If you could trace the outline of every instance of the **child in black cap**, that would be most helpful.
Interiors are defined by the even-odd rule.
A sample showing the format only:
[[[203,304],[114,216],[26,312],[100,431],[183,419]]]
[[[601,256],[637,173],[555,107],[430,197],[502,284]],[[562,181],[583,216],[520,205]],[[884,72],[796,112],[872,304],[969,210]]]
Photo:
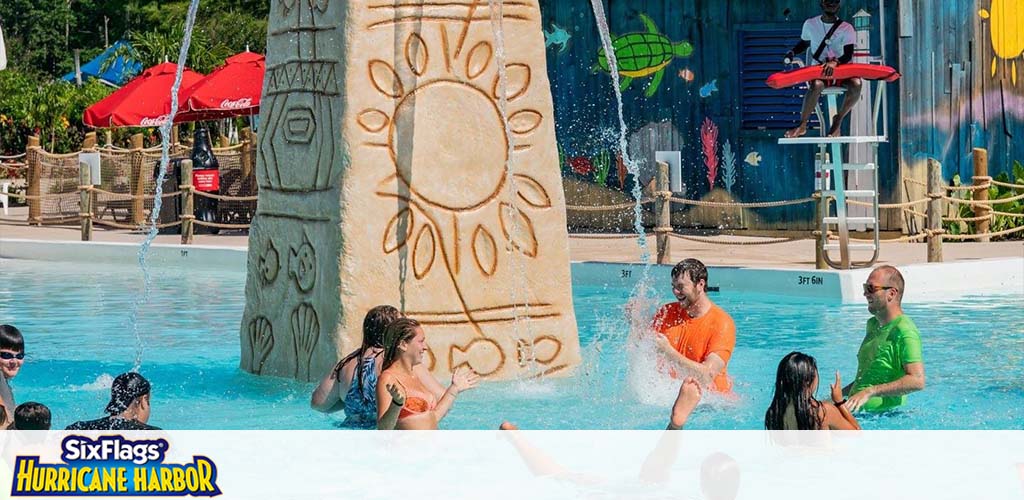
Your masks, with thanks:
[[[111,399],[106,408],[109,416],[94,420],[76,422],[65,428],[69,430],[161,430],[157,427],[146,425],[151,413],[150,398],[151,385],[143,376],[135,372],[127,372],[116,377],[111,387]]]

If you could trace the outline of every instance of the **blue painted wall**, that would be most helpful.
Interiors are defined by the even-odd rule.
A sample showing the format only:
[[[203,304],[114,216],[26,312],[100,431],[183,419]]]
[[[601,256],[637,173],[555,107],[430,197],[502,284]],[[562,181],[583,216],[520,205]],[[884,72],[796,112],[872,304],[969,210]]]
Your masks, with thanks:
[[[971,153],[973,147],[988,148],[990,176],[1004,172],[1009,173],[1014,159],[1024,161],[1024,57],[1006,60],[995,55],[991,33],[994,26],[997,33],[1024,30],[1024,1],[1016,0],[1004,1],[1016,17],[1000,16],[983,19],[978,12],[992,9],[993,0],[915,0],[906,2],[907,25],[899,32],[900,62],[906,77],[901,87],[901,145],[903,162],[910,164],[921,158],[932,157],[942,161],[944,178],[948,180],[958,173],[968,182],[973,172]],[[1017,65],[1017,82],[1013,82],[1012,68],[1015,61]],[[992,74],[993,59],[996,71]]]
[[[688,41],[695,47],[691,57],[673,59],[656,94],[645,98],[643,89],[650,79],[637,79],[623,96],[625,122],[631,133],[641,132],[630,142],[639,145],[649,128],[664,149],[682,150],[687,198],[702,198],[709,190],[701,148],[699,126],[708,117],[719,126],[719,146],[728,138],[736,154],[738,175],[732,194],[738,200],[748,202],[800,198],[813,192],[813,146],[779,146],[776,142],[785,129],[743,129],[741,95],[744,71],[739,50],[741,34],[749,29],[798,33],[804,19],[821,13],[816,1],[789,0],[606,0],[605,7],[613,35],[645,31],[639,13],[645,13],[672,42]],[[956,170],[969,173],[971,163],[963,161],[972,146],[990,147],[993,175],[1009,168],[1009,158],[1022,158],[1020,148],[1024,135],[1021,119],[1024,112],[1009,115],[1006,128],[1002,126],[1002,111],[987,107],[984,121],[977,104],[972,111],[966,107],[968,92],[991,91],[1000,83],[989,75],[992,48],[985,25],[976,12],[981,4],[988,8],[991,0],[887,0],[885,5],[887,62],[899,68],[905,77],[889,89],[890,143],[879,148],[882,203],[898,199],[902,161],[928,154],[942,160],[948,177]],[[567,159],[564,168],[568,176],[589,170],[590,158],[617,148],[618,120],[609,74],[593,71],[600,43],[589,2],[582,0],[549,0],[541,2],[545,30],[552,32],[555,24],[571,35],[564,49],[555,43],[548,47],[548,66],[554,98],[558,141]],[[747,221],[747,227],[808,229],[816,227],[812,205],[757,210],[758,217]],[[862,8],[872,15],[872,55],[879,55],[879,1],[846,0],[841,14],[845,20]],[[954,97],[942,75],[949,73],[949,63],[968,61],[971,50],[976,64],[957,84],[963,87]],[[915,21],[916,33],[900,38],[898,2]],[[703,98],[699,88],[716,79],[718,90]],[[619,188],[614,159],[605,184]],[[753,150],[762,157],[759,167],[742,161]],[[1019,104],[1024,77],[1009,91]],[[960,110],[973,119],[947,120],[933,115],[955,116]],[[793,118],[799,112],[799,96],[791,98]],[[688,83],[679,72],[692,71],[694,80]],[[882,228],[898,229],[897,217]],[[716,185],[721,187],[723,172],[720,166]],[[1003,129],[1019,132],[1011,139]],[[653,162],[646,161],[643,169],[649,172]],[[934,67],[930,52],[936,51]]]

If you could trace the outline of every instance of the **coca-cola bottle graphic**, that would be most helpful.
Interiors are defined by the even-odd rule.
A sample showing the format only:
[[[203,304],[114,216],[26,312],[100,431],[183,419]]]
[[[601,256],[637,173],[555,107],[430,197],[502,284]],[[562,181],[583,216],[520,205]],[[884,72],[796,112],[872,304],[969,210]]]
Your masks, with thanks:
[[[193,149],[190,156],[193,163],[193,175],[192,184],[196,191],[219,194],[219,163],[212,150],[208,131],[204,128],[198,128],[195,132]],[[194,214],[197,220],[208,222],[217,222],[217,200],[199,195],[195,197]],[[215,234],[219,231],[215,228],[197,225],[196,232],[211,232]]]

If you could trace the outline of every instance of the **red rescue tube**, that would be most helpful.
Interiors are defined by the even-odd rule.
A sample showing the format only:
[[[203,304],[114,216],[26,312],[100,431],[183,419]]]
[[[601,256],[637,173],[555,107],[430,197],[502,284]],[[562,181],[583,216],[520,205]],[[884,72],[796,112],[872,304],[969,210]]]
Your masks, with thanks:
[[[883,80],[887,82],[893,82],[900,78],[900,73],[892,67],[881,65],[857,63],[841,64],[836,67],[831,78],[823,78],[821,65],[809,66],[794,70],[774,73],[766,80],[766,84],[773,89],[778,89],[817,79],[828,80],[843,80],[857,77],[872,80]]]

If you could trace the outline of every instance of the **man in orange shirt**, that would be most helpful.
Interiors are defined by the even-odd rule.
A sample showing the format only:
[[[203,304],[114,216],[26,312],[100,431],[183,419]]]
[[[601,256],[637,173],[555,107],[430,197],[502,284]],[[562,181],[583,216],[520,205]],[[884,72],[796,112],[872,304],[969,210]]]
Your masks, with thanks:
[[[656,339],[657,346],[669,362],[673,376],[692,376],[704,386],[720,392],[730,392],[732,383],[726,369],[735,345],[735,325],[729,314],[712,302],[706,293],[708,276],[706,267],[698,259],[685,259],[677,264],[671,272],[673,291],[678,301],[663,305],[655,315],[652,326],[659,334]]]

